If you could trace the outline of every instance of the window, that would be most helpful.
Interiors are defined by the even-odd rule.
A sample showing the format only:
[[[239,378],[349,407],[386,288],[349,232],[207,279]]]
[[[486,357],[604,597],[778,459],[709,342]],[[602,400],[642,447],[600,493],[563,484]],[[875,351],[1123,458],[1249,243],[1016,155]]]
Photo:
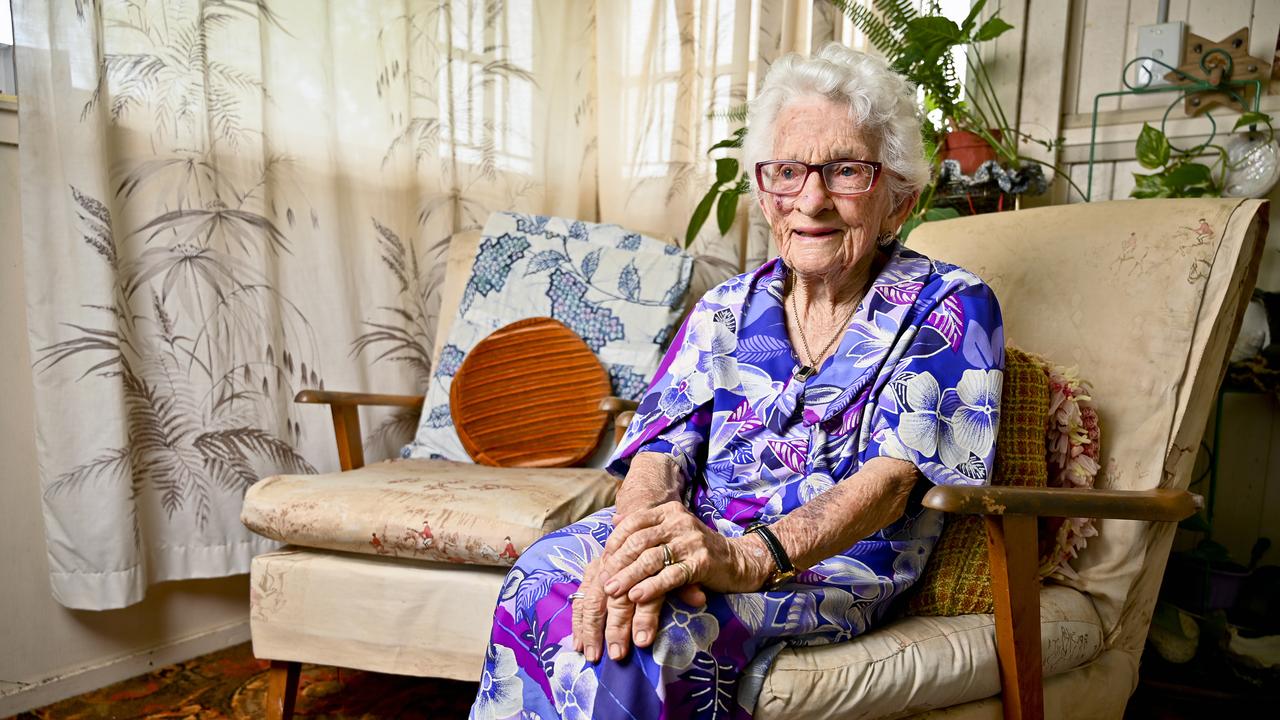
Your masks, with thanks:
[[[678,13],[683,6],[668,0],[628,0],[629,27],[638,29],[626,35],[622,58],[626,86],[624,90],[624,136],[637,143],[630,155],[629,175],[643,179],[670,175],[679,148],[691,145],[704,148],[730,135],[734,124],[724,113],[744,103],[746,92],[734,54],[744,50],[734,41],[741,14],[748,6],[739,0],[703,0],[686,8],[694,17],[681,20]],[[698,117],[714,113],[708,122],[691,122],[687,104],[695,100],[703,105],[696,110]],[[698,36],[682,36],[682,26]],[[700,69],[691,73],[690,64]],[[701,135],[690,136],[689,129]]]
[[[448,124],[452,132],[441,148],[442,152],[454,151],[460,160],[485,168],[492,162],[492,169],[528,174],[532,171],[532,142],[529,119],[533,113],[534,72],[532,39],[529,30],[533,24],[532,0],[512,0],[497,6],[477,0],[451,5],[450,24],[440,24],[438,42],[451,48],[447,79],[451,110]]]
[[[0,0],[0,96],[7,95],[16,95],[16,69],[14,55],[14,36],[10,0]]]

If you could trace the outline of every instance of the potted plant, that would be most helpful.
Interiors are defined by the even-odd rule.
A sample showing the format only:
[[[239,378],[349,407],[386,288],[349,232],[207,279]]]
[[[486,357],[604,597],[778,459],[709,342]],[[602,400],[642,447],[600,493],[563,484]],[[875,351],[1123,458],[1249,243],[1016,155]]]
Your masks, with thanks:
[[[941,170],[935,183],[926,188],[902,230],[903,238],[921,222],[956,217],[960,212],[939,202],[958,174],[975,172],[986,160],[996,160],[999,188],[1005,192],[1043,191],[1044,184],[1038,161],[1018,154],[1018,140],[1030,140],[1051,148],[1054,144],[1034,139],[1012,128],[1000,104],[982,56],[973,46],[993,39],[1013,28],[996,14],[978,23],[987,0],[978,0],[960,24],[940,15],[937,2],[930,2],[923,13],[916,10],[910,0],[873,0],[874,10],[847,0],[831,0],[868,38],[872,45],[885,56],[893,68],[922,90],[923,109],[929,121],[922,126],[924,146],[933,165]],[[716,158],[716,178],[696,208],[686,229],[685,246],[691,243],[715,209],[719,229],[723,235],[733,226],[738,199],[749,190],[749,176],[734,157]],[[952,51],[956,47],[972,47],[966,58],[972,80],[970,96],[964,98]],[[740,148],[745,128],[738,129],[733,136],[711,146],[709,153]],[[729,111],[728,117],[745,122],[746,106]],[[956,161],[954,171],[948,160]]]
[[[959,23],[940,15],[937,2],[929,2],[921,13],[907,0],[874,0],[874,9],[845,0],[832,0],[888,59],[894,69],[921,88],[926,116],[925,141],[939,170],[938,182],[925,192],[925,201],[914,216],[928,220],[927,211],[949,204],[975,212],[973,190],[985,187],[987,195],[996,194],[996,210],[1011,196],[1025,193],[1038,194],[1048,187],[1039,166],[1049,164],[1020,154],[1018,144],[1026,140],[1053,149],[1057,142],[1037,139],[1014,128],[1003,110],[980,46],[1013,28],[996,13],[979,23],[986,0],[975,1],[967,16]],[[960,82],[955,65],[954,49],[963,48],[968,77],[967,85]],[[938,193],[954,196],[940,203]]]
[[[1000,36],[1013,28],[995,13],[979,26],[978,21],[986,0],[975,2],[966,18],[959,24],[939,14],[938,3],[930,2],[922,13],[908,0],[875,0],[873,9],[848,0],[832,0],[868,38],[872,45],[884,55],[894,70],[922,89],[925,109],[930,123],[932,145],[939,148],[938,160],[957,159],[965,171],[971,173],[985,160],[999,158],[1014,165],[1018,163],[1016,146],[1006,142],[1004,129],[1010,127],[992,87],[989,75],[980,53],[970,52],[967,64],[972,70],[972,95],[964,100],[952,50],[957,47],[973,46]]]

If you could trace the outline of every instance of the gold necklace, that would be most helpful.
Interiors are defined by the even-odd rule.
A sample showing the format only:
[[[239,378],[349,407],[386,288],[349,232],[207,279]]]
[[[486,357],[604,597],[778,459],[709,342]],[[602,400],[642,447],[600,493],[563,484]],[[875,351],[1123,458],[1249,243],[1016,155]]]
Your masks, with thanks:
[[[804,352],[808,358],[808,365],[799,365],[793,375],[802,382],[806,380],[817,372],[817,363],[809,348],[803,329],[803,323],[799,314],[795,298],[796,294],[794,286],[791,293],[791,302]],[[857,308],[856,303],[843,323],[839,326],[836,333],[823,349],[817,358],[822,359],[839,338],[843,335]]]

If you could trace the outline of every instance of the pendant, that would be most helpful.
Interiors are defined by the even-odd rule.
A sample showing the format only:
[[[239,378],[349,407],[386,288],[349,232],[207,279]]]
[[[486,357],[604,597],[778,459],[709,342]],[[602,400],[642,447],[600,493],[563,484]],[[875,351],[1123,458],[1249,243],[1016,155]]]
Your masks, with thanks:
[[[797,379],[802,382],[808,381],[806,380],[816,373],[816,369],[812,367],[804,365],[798,365],[793,375]]]

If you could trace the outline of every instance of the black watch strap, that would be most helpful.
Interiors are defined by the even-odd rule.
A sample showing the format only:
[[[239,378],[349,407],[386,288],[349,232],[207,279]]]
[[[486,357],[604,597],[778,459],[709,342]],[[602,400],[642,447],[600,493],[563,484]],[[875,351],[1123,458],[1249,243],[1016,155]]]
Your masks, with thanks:
[[[770,528],[768,524],[761,522],[755,522],[746,529],[746,533],[756,533],[764,542],[775,562],[778,574],[783,575],[794,573],[794,567],[782,545]]]

